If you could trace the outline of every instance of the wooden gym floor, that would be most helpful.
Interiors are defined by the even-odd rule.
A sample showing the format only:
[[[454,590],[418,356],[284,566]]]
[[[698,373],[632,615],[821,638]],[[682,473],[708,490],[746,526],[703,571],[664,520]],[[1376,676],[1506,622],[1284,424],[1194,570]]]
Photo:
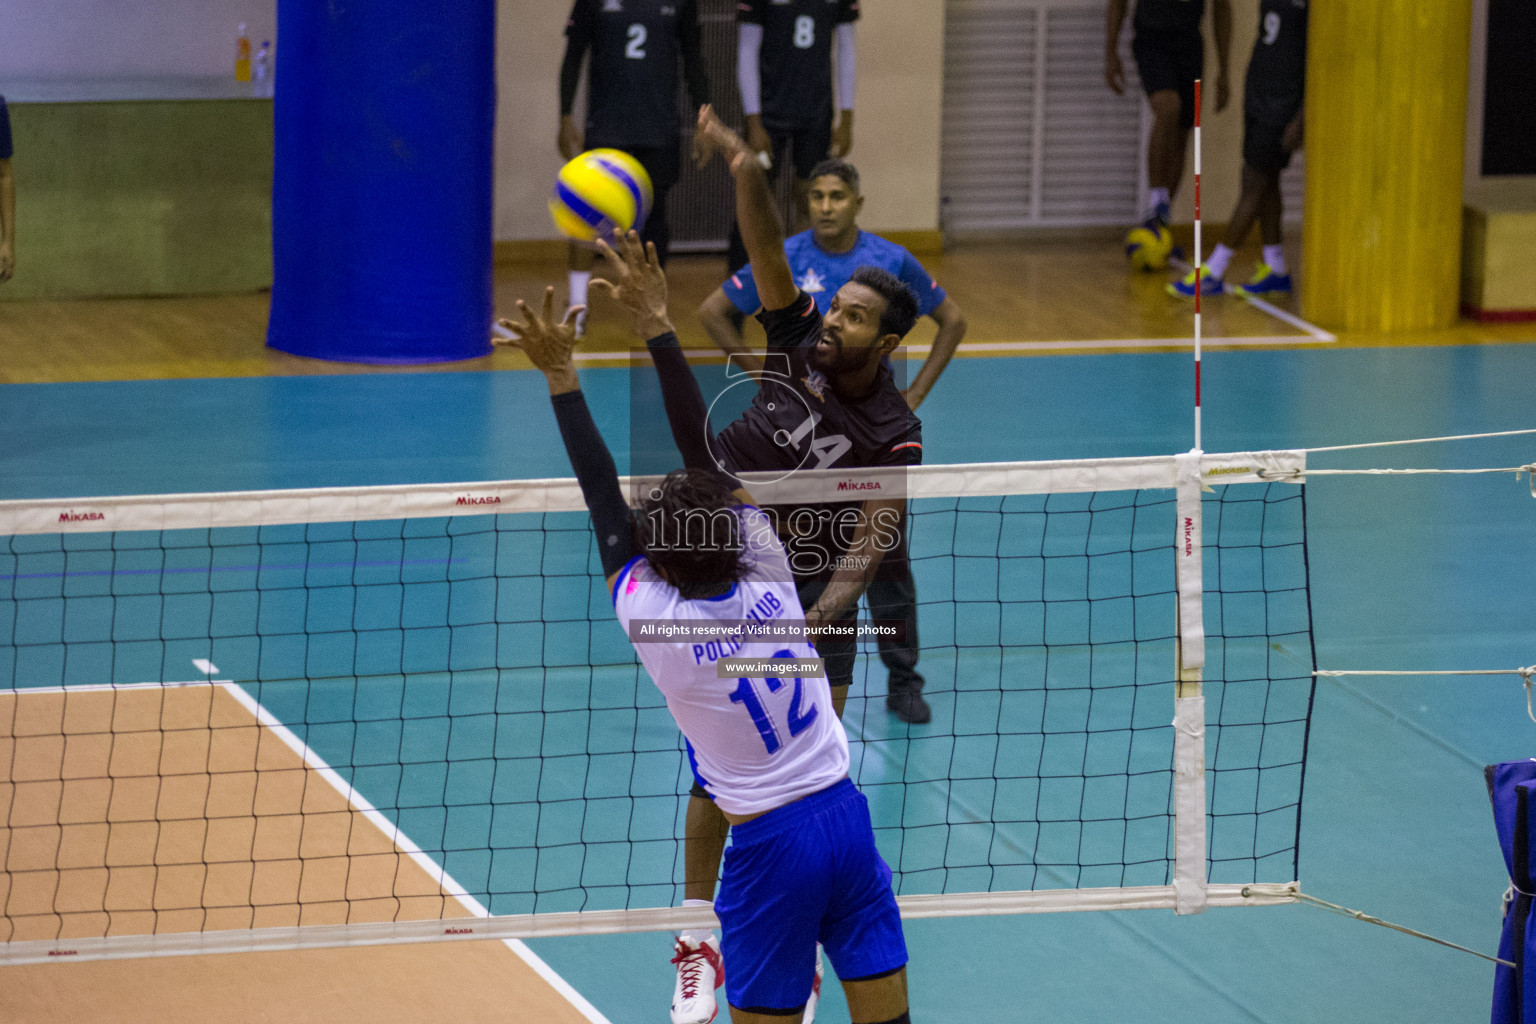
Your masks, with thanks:
[[[328,374],[527,369],[529,364],[516,352],[504,349],[480,359],[418,367],[376,367],[305,359],[265,347],[268,294],[209,297],[10,302],[0,305],[0,383],[25,383]],[[1162,274],[1128,275],[1115,246],[1092,240],[966,246],[924,262],[966,315],[970,326],[961,356],[1144,350],[1165,351],[1187,346],[1192,335],[1192,306],[1167,297]],[[1281,347],[1315,342],[1304,331],[1230,296],[1205,304],[1205,334],[1210,346]],[[686,347],[711,347],[692,311],[722,279],[725,263],[718,256],[678,256],[670,265],[673,317]],[[1528,325],[1483,325],[1466,322],[1453,328],[1407,336],[1341,335],[1341,346],[1471,344],[1525,340],[1534,334]],[[565,273],[563,266],[510,264],[497,267],[495,303],[502,316],[513,313],[515,299],[535,300],[550,283],[563,300]],[[601,354],[624,352],[632,342],[626,327],[601,299],[593,310],[590,333],[582,346],[583,365],[603,365]],[[915,355],[922,356],[935,328],[926,320],[910,336]],[[1252,262],[1241,254],[1230,273],[1234,282],[1246,276]],[[1295,313],[1294,299],[1276,305]]]

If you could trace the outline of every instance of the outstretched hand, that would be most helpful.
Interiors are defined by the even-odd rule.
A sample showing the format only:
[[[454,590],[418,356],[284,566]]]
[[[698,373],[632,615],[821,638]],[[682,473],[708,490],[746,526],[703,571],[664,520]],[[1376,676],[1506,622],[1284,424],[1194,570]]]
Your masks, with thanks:
[[[755,152],[740,136],[721,121],[710,104],[705,104],[700,107],[695,135],[695,148],[699,157],[697,166],[704,167],[717,151],[724,154],[733,173],[741,160],[755,159]]]
[[[635,332],[645,341],[674,330],[667,311],[667,282],[654,243],[641,243],[637,232],[631,231],[616,240],[617,251],[602,239],[596,241],[597,252],[606,262],[612,279],[594,278],[589,287],[611,297],[632,319]]]
[[[517,308],[524,318],[522,323],[506,318],[498,319],[497,324],[512,335],[509,339],[497,336],[492,338],[494,344],[516,347],[525,353],[537,369],[541,370],[549,381],[552,393],[558,393],[557,386],[564,390],[575,390],[575,371],[571,354],[576,342],[576,317],[585,307],[576,305],[567,310],[562,321],[554,320],[554,287],[548,287],[545,293],[541,316],[533,313],[524,301],[518,299]]]

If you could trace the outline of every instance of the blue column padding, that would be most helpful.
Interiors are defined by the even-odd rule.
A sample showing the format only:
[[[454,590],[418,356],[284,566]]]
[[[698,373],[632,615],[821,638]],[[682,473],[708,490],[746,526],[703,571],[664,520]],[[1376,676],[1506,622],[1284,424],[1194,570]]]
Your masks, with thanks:
[[[1529,853],[1531,846],[1533,821],[1529,812],[1531,787],[1536,784],[1536,760],[1528,759],[1488,766],[1485,771],[1500,847],[1516,891],[1514,900],[1507,906],[1502,925],[1498,957],[1517,963],[1517,969],[1496,964],[1491,1017],[1491,1024],[1528,1024],[1534,1019],[1523,1012],[1527,1006],[1536,1011],[1536,1000],[1524,990],[1528,982],[1524,968],[1534,932],[1531,927],[1532,899],[1526,893],[1536,892],[1531,876]]]
[[[404,364],[466,359],[487,354],[492,302],[492,193],[495,96],[495,0],[328,2],[320,0],[280,0],[279,13],[280,64],[276,76],[273,205],[274,274],[268,345],[290,353],[341,361]]]

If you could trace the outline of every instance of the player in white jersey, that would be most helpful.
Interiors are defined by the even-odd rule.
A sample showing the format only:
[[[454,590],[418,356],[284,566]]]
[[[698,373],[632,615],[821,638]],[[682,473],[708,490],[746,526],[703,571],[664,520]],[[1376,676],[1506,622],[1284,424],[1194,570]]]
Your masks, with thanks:
[[[540,317],[518,302],[524,320],[499,322],[546,377],[561,435],[589,509],[615,609],[687,741],[695,776],[724,813],[733,834],[715,907],[722,926],[719,952],[704,938],[702,951],[682,935],[679,949],[700,961],[689,992],[681,975],[673,1019],[712,1021],[722,954],[732,968],[724,981],[734,1024],[800,1022],[814,982],[819,940],[843,983],[853,1024],[910,1024],[906,994],[907,955],[889,869],[876,848],[867,802],[848,778],[848,749],[825,678],[718,678],[716,664],[724,657],[800,658],[815,654],[804,641],[750,641],[742,622],[804,622],[785,551],[770,522],[736,481],[724,476],[707,449],[707,409],[667,318],[665,278],[654,251],[631,232],[618,256],[599,246],[615,268],[616,283],[598,283],[633,314],[636,334],[646,340],[661,379],[669,420],[686,468],[671,473],[632,511],[623,498],[614,463],[587,409],[572,361],[575,308],[556,324],[550,288]],[[644,626],[694,629],[710,622],[725,624],[713,646],[692,636],[648,642]]]

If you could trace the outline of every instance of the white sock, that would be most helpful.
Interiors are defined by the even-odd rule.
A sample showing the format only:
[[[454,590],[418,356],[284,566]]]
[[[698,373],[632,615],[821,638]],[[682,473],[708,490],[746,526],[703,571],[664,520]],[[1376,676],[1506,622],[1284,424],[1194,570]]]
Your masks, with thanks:
[[[686,931],[680,934],[680,939],[689,946],[700,946],[713,934],[712,930],[707,929],[702,931]],[[683,908],[700,907],[713,908],[712,900],[684,899],[682,904]]]
[[[587,304],[588,286],[592,275],[591,271],[569,270],[568,275],[568,307]]]
[[[1204,269],[1209,276],[1219,280],[1223,278],[1234,251],[1223,243],[1219,243],[1214,250],[1204,265]]]
[[[1263,245],[1263,259],[1266,265],[1277,275],[1287,275],[1287,268],[1283,245]]]
[[[1149,215],[1156,214],[1160,206],[1170,203],[1170,192],[1168,188],[1154,187],[1148,189],[1148,205]]]

